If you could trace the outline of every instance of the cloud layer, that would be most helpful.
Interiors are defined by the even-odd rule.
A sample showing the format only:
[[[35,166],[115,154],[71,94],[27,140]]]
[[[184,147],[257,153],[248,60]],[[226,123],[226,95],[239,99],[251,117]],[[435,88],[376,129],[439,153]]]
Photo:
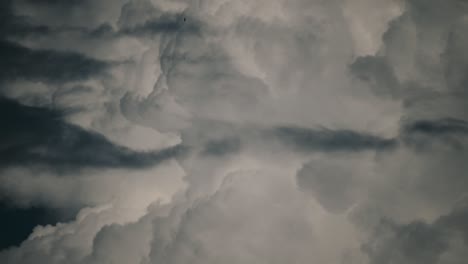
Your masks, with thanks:
[[[421,263],[456,264],[465,262],[468,239],[467,179],[468,137],[467,87],[468,5],[459,0],[358,0],[344,1],[274,0],[238,1],[216,0],[175,1],[157,0],[40,1],[11,0],[0,3],[0,116],[3,123],[0,136],[0,204],[36,215],[35,207],[56,212],[47,225],[38,220],[28,237],[15,237],[0,253],[0,263],[170,263],[327,263],[334,264]],[[0,217],[23,217],[12,213]]]

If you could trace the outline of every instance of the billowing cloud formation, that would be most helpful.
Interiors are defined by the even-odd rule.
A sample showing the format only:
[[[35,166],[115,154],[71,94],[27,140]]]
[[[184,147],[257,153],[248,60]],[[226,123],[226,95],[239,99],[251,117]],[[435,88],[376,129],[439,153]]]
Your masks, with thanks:
[[[468,186],[468,114],[466,106],[468,77],[467,51],[468,7],[463,1],[409,0],[257,0],[253,1],[205,0],[187,1],[145,0],[51,1],[12,0],[1,3],[0,52],[5,59],[0,64],[0,108],[4,127],[0,133],[0,189],[4,203],[27,210],[37,207],[63,212],[81,209],[72,220],[58,217],[47,225],[37,225],[23,242],[0,251],[0,263],[286,263],[374,264],[381,263],[417,264],[422,263],[446,264],[465,263],[468,244],[466,193]]]

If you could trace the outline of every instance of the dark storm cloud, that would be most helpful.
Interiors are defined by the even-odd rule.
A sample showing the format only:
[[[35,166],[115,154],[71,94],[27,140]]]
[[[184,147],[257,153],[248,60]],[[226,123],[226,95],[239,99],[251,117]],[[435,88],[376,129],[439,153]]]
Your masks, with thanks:
[[[101,135],[87,131],[77,126],[69,124],[62,119],[62,113],[42,108],[25,106],[6,98],[0,98],[1,115],[4,126],[1,132],[0,167],[43,165],[60,170],[87,167],[113,167],[136,168],[149,166],[178,155],[186,149],[179,146],[158,152],[140,153],[114,144]],[[80,81],[102,76],[112,63],[91,58],[77,52],[48,49],[33,49],[9,40],[12,37],[49,37],[58,33],[78,33],[87,38],[117,37],[127,35],[143,36],[163,33],[196,31],[198,23],[182,14],[166,14],[147,20],[141,24],[116,30],[107,23],[92,29],[76,26],[55,27],[41,24],[29,17],[16,15],[13,7],[16,2],[7,0],[0,3],[0,73],[0,81],[4,87],[11,81],[23,80],[53,83],[62,83],[74,81]],[[33,1],[27,0],[27,4],[47,7],[50,12],[57,12],[63,9],[86,5],[90,1],[73,1],[47,0]],[[217,143],[207,145],[206,153],[221,151],[217,148],[232,149],[232,145]],[[77,92],[81,91],[83,86],[77,86]]]
[[[183,133],[183,142],[194,148],[202,146],[200,154],[207,156],[214,156],[221,157],[227,155],[238,153],[243,149],[251,147],[262,152],[280,151],[280,153],[287,153],[291,151],[301,154],[318,153],[341,152],[382,151],[390,151],[399,147],[399,138],[385,138],[370,134],[349,130],[333,130],[325,128],[320,128],[316,129],[310,128],[290,126],[282,126],[269,128],[254,126],[235,126],[222,122],[206,121],[202,127],[210,127],[212,131],[197,131],[197,128],[193,127]],[[280,149],[276,149],[279,143]]]
[[[430,120],[419,120],[404,126],[404,133],[418,133],[431,136],[440,136],[452,134],[464,135],[468,135],[468,122],[461,120],[450,118],[444,118],[446,119]]]
[[[150,35],[165,33],[174,33],[178,32],[187,33],[195,33],[200,32],[200,23],[191,18],[189,18],[183,14],[175,14],[171,15],[164,15],[158,18],[152,19],[148,21],[141,25],[138,25],[134,27],[122,29],[119,33],[126,35],[135,35],[139,36]]]
[[[464,204],[457,207],[449,214],[441,217],[436,221],[435,225],[442,227],[449,231],[460,233],[463,237],[465,244],[468,245],[468,204]]]
[[[31,17],[15,14],[13,7],[14,0],[5,0],[0,3],[0,39],[4,41],[12,37],[17,38],[39,38],[52,37],[57,34],[68,33],[79,33],[84,38],[89,38],[93,39],[112,36],[116,36],[116,35],[112,27],[105,23],[95,28],[89,28],[81,26],[69,26],[71,25],[54,26],[43,24],[39,21],[36,21]],[[36,7],[43,7],[52,8],[51,14],[61,15],[68,10],[78,7],[82,7],[90,2],[89,1],[83,0],[72,0],[68,1],[58,0],[27,0],[27,3]]]
[[[71,7],[89,2],[89,0],[27,0],[28,3],[39,5],[49,5],[47,6],[54,5],[58,5]]]
[[[441,142],[455,149],[464,149],[468,138],[468,122],[462,120],[451,118],[442,118],[444,119],[428,120],[418,120],[402,125],[401,138],[407,145],[422,150],[436,142]]]
[[[445,93],[466,90],[468,82],[466,73],[468,68],[468,58],[465,51],[468,41],[466,36],[467,24],[464,17],[468,11],[468,6],[465,1],[453,0],[442,1],[432,0],[423,1],[419,0],[407,0],[405,4],[405,9],[402,15],[391,22],[383,37],[383,46],[377,55],[358,57],[350,66],[351,73],[362,80],[368,83],[376,94],[396,98],[404,96],[403,92],[412,95],[429,92],[432,88]]]
[[[391,150],[397,146],[397,141],[394,139],[387,139],[372,135],[349,130],[310,129],[309,128],[291,127],[280,127],[275,129],[271,132],[273,136],[286,145],[302,152],[317,151],[333,152],[334,151],[354,151],[377,150],[375,151]]]
[[[140,168],[154,165],[183,153],[184,148],[179,146],[174,147],[160,151],[142,152],[133,151],[125,147],[116,145],[99,134],[85,130],[77,126],[69,124],[62,120],[62,114],[56,111],[37,107],[25,106],[5,98],[0,98],[0,118],[2,122],[2,129],[0,133],[0,167],[40,165],[56,170],[65,171],[88,167],[117,168]]]
[[[229,137],[231,138],[227,138],[218,140],[212,140],[207,142],[204,147],[203,154],[209,156],[216,156],[218,157],[234,153],[236,153],[240,150],[241,146],[241,141],[239,138],[235,137]]]
[[[151,36],[155,34],[161,34],[181,32],[182,33],[194,33],[200,31],[200,22],[199,20],[184,13],[170,12],[163,12],[158,6],[147,0],[143,0],[141,1],[130,1],[123,5],[118,23],[119,28],[121,29],[119,33],[124,35],[147,36]]]
[[[31,23],[24,17],[18,16],[14,13],[12,9],[12,5],[13,1],[9,0],[5,0],[0,2],[0,40],[8,36],[20,36],[30,34],[43,34],[49,32],[50,29],[48,27],[39,25],[35,25]]]
[[[133,10],[131,6],[138,6],[143,2],[128,2],[122,9],[122,16],[133,18],[142,19],[141,23],[133,23],[128,24],[119,22],[118,28],[116,29],[108,23],[103,23],[90,27],[75,25],[47,25],[35,20],[31,17],[15,14],[13,7],[14,1],[7,0],[0,3],[0,40],[5,41],[11,37],[18,38],[39,38],[52,37],[62,34],[78,34],[82,39],[86,40],[108,38],[117,38],[125,36],[146,37],[150,37],[155,35],[181,32],[184,33],[199,33],[201,26],[200,21],[183,13],[164,13],[159,16],[146,18],[141,16],[141,12],[157,12],[150,2],[146,3],[146,9],[152,9],[149,11]],[[97,8],[91,6],[89,1],[84,1],[74,0],[70,1],[54,0],[38,0],[40,1],[27,0],[28,6],[47,7],[49,14],[60,16],[69,11],[75,9],[86,10],[86,8]]]
[[[392,263],[411,264],[425,264],[438,263],[439,257],[448,247],[447,235],[440,229],[432,225],[419,221],[413,222],[406,225],[399,225],[387,220],[382,220],[374,232],[374,237],[367,243],[363,245],[363,251],[370,256],[370,264],[388,264]]]
[[[72,220],[76,214],[78,210],[69,210],[69,212],[64,212],[50,208],[42,207],[18,208],[8,205],[8,202],[0,202],[0,233],[2,234],[0,237],[0,251],[9,247],[17,246],[27,238],[35,227],[38,225],[54,224],[60,222],[64,222]]]
[[[452,242],[461,237],[457,236],[461,234],[464,241],[463,249],[468,245],[468,205],[463,205],[457,207],[448,214],[442,216],[431,223],[427,223],[423,221],[414,221],[407,224],[400,224],[396,223],[390,219],[382,219],[373,231],[371,239],[363,245],[362,249],[370,258],[370,264],[384,264],[391,263],[414,264],[449,263],[441,259],[444,255],[453,261],[452,263],[463,263],[466,256],[460,255],[458,251],[451,253]]]
[[[5,0],[0,3],[0,39],[4,40],[10,37],[42,37],[51,35],[51,34],[68,31],[86,31],[86,29],[77,27],[60,27],[56,28],[45,25],[33,20],[31,17],[16,14],[13,8],[15,1],[11,0]],[[57,2],[61,7],[70,8],[84,2],[76,0],[70,1],[59,1],[49,0],[29,1],[30,3],[50,6],[47,2]],[[55,12],[60,13],[60,10]]]
[[[15,43],[0,40],[0,52],[2,59],[0,62],[0,79],[5,80],[16,80],[21,79],[34,81],[55,82],[62,82],[84,80],[101,74],[109,67],[108,63],[87,57],[81,54],[73,52],[68,52],[49,50],[33,50]]]
[[[389,24],[380,50],[365,53],[378,55],[357,58],[350,66],[352,81],[341,70],[352,56],[355,43],[347,34],[356,26],[361,29],[351,37],[371,43],[381,40],[367,27],[381,19],[379,9],[386,0],[322,1],[188,1],[187,13],[167,13],[162,5],[171,1],[14,0],[22,10],[10,8],[13,1],[0,2],[0,85],[7,85],[18,80],[45,82],[38,87],[92,79],[92,83],[71,83],[45,96],[66,110],[57,110],[23,105],[11,99],[0,98],[0,172],[6,175],[1,187],[14,198],[67,205],[81,203],[85,195],[97,204],[109,201],[94,193],[112,192],[109,211],[96,210],[91,216],[78,215],[77,221],[39,230],[17,250],[0,254],[4,263],[88,263],[87,255],[91,246],[97,263],[176,263],[245,262],[341,263],[337,255],[371,237],[362,247],[371,264],[464,263],[468,258],[441,260],[451,253],[454,238],[468,243],[468,211],[464,206],[449,212],[452,204],[466,188],[464,157],[467,152],[446,151],[446,145],[458,147],[467,142],[468,124],[459,114],[455,120],[446,109],[397,108],[396,104],[436,91],[444,96],[467,87],[466,27],[451,28],[467,11],[458,0],[407,0],[403,16]],[[143,228],[140,220],[129,225],[113,212],[137,216],[126,208],[137,207],[166,193],[154,180],[159,172],[143,171],[144,177],[92,177],[90,182],[81,183],[80,168],[91,168],[90,174],[106,168],[146,168],[187,153],[186,145],[198,151],[188,160],[180,159],[187,186],[160,208],[159,204],[149,208]],[[90,111],[79,117],[129,144],[151,143],[166,139],[166,132],[180,136],[181,145],[160,151],[139,152],[114,143],[102,135],[69,123],[65,119],[66,111],[83,107]],[[18,243],[32,225],[57,222],[55,218],[40,219],[43,211],[10,212],[0,205],[0,235],[10,226],[17,236],[5,232],[6,243]],[[362,236],[346,223],[342,214],[369,202],[387,214],[373,232]],[[64,179],[7,174],[11,168],[41,169],[78,176]],[[112,63],[91,58],[75,51],[98,53],[105,47],[104,58],[132,58],[136,63],[111,72]],[[379,131],[392,125],[399,115],[403,115],[399,133],[390,139],[365,130]],[[356,130],[320,128],[325,120],[340,127],[357,127],[364,122],[369,125]],[[357,22],[343,18],[345,4],[364,10],[351,15]],[[327,108],[343,93],[349,101],[344,108]],[[313,113],[307,123],[316,127],[275,126],[281,124],[300,124],[305,113]],[[418,221],[427,212],[436,214],[434,222]],[[226,162],[222,159],[235,154],[246,158]],[[298,89],[284,100],[282,90]],[[226,127],[198,120],[214,119],[213,123],[226,121]],[[378,96],[362,96],[361,86]],[[127,178],[138,195],[128,194]],[[35,85],[19,83],[14,87],[31,89]],[[263,124],[260,128],[246,125],[246,120]],[[415,154],[411,148],[433,146]],[[350,115],[335,117],[343,109],[350,110]],[[31,43],[48,49],[33,49],[23,43]],[[314,209],[316,201],[327,213]],[[306,164],[297,172],[298,160]],[[367,116],[367,110],[383,117]],[[14,221],[1,222],[10,214]],[[160,68],[162,72],[154,86],[155,78]],[[121,112],[129,119],[121,123]],[[346,263],[367,263],[345,259]],[[291,179],[297,171],[295,186]],[[21,100],[28,96],[19,91]],[[296,187],[312,196],[297,192]],[[331,218],[335,211],[341,218]],[[139,97],[151,93],[145,100]]]
[[[398,80],[393,70],[386,60],[382,57],[365,56],[367,57],[361,57],[356,59],[350,67],[351,72],[360,79],[368,83],[372,87],[374,92],[379,95],[384,96],[397,97],[401,95],[400,89],[400,85]]]
[[[355,201],[352,193],[355,188],[355,173],[351,164],[344,164],[342,160],[339,162],[320,161],[312,160],[307,163],[297,172],[296,181],[298,188],[303,191],[312,195],[320,204],[326,210],[331,213],[341,213],[348,209]]]

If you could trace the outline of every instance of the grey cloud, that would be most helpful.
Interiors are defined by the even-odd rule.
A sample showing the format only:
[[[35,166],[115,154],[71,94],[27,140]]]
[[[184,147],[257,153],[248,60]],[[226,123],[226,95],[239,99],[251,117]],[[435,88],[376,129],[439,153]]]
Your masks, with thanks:
[[[461,200],[460,204],[456,204],[455,208],[448,214],[440,217],[434,224],[435,225],[445,229],[449,231],[457,233],[457,232],[461,233],[463,240],[464,238],[465,245],[468,249],[468,204],[466,204],[466,200]]]
[[[6,37],[37,37],[46,36],[66,29],[73,30],[81,29],[82,28],[69,26],[61,27],[53,27],[49,25],[39,23],[31,17],[19,14],[15,12],[18,1],[11,0],[7,0],[0,3],[1,13],[1,18],[0,33],[2,40]],[[64,1],[48,0],[30,1],[28,0],[27,3],[32,4],[49,6],[51,4],[71,8],[74,6],[85,2],[83,1]]]
[[[221,43],[210,41],[210,31],[205,29],[204,34],[179,34],[174,37],[169,36],[167,40],[163,42],[160,48],[160,61],[163,76],[171,94],[180,100],[184,102],[183,106],[188,108],[194,116],[200,119],[209,119],[220,120],[236,118],[240,118],[255,111],[257,107],[269,93],[269,88],[261,78],[243,73],[235,66]],[[186,23],[193,23],[188,16]]]
[[[0,41],[0,46],[2,57],[0,64],[0,78],[3,80],[21,80],[21,79],[34,81],[57,82],[63,82],[84,80],[97,75],[103,74],[110,65],[109,63],[90,58],[78,53],[72,52],[67,52],[48,50],[36,50],[27,48],[15,43],[6,41]]]
[[[166,13],[159,10],[149,1],[131,1],[122,6],[122,10],[116,28],[106,21],[89,26],[77,24],[66,25],[56,24],[40,24],[40,21],[36,21],[31,17],[15,15],[11,6],[11,2],[2,3],[3,20],[0,29],[0,33],[3,37],[7,36],[22,39],[47,38],[54,38],[66,34],[78,34],[84,40],[91,40],[107,38],[112,39],[129,36],[140,37],[149,37],[157,35],[180,32],[198,34],[201,30],[201,22],[195,18],[183,13]],[[67,1],[46,0],[42,1],[31,1],[29,4],[42,6],[47,8],[54,7],[50,13],[55,14],[65,13],[71,10],[78,8],[85,10],[93,7],[89,4],[82,1]]]
[[[157,18],[150,19],[141,24],[131,27],[124,27],[118,32],[123,35],[150,36],[158,34],[179,33],[196,34],[200,33],[200,29],[201,25],[199,21],[198,21],[193,18],[183,14],[175,14],[171,15],[165,14]]]
[[[155,221],[152,245],[148,263],[160,262],[171,263],[214,263],[218,262],[229,263],[257,263],[261,262],[276,263],[282,263],[293,257],[298,263],[307,263],[313,260],[319,261],[322,256],[309,247],[316,242],[313,233],[313,228],[305,217],[307,213],[303,210],[304,202],[294,191],[294,187],[278,175],[268,175],[252,172],[239,172],[227,176],[219,190],[213,195],[199,200],[190,208],[175,208],[167,218],[162,218]],[[255,187],[265,186],[269,188],[258,192]],[[287,245],[282,242],[286,237],[289,241]]]
[[[30,4],[43,5],[61,5],[71,7],[81,4],[84,4],[90,0],[28,0],[26,1],[32,3]]]
[[[44,34],[50,31],[49,27],[42,25],[36,25],[24,17],[16,15],[13,11],[13,6],[11,5],[15,2],[12,0],[5,0],[0,3],[0,37],[3,41],[6,36],[20,36],[32,34]]]
[[[157,225],[160,219],[153,219],[156,217],[150,213],[137,222],[126,225],[111,225],[103,227],[93,240],[93,252],[85,260],[86,263],[97,263],[95,264],[110,262],[116,264],[123,263],[141,263],[146,260],[150,250],[150,246],[153,234],[153,225]],[[118,241],[118,245],[114,242]]]
[[[405,2],[404,13],[390,23],[387,30],[383,36],[383,45],[376,55],[361,57],[357,58],[350,66],[351,72],[371,87],[375,94],[383,96],[389,96],[395,99],[402,99],[410,100],[415,97],[422,97],[433,92],[439,93],[441,97],[466,90],[466,71],[468,63],[468,58],[465,54],[464,48],[468,42],[464,33],[468,26],[463,16],[468,10],[468,6],[461,1],[455,0],[450,0],[443,3],[431,0],[427,1],[409,0]],[[413,115],[410,111],[407,115]],[[435,109],[436,112],[442,109]]]
[[[264,150],[270,148],[273,142],[278,142],[289,151],[296,151],[303,154],[320,153],[347,153],[373,151],[378,152],[389,152],[406,147],[418,147],[429,146],[435,143],[442,142],[449,144],[460,143],[457,145],[462,146],[468,131],[468,124],[462,120],[451,119],[431,120],[417,120],[409,122],[402,122],[399,134],[393,138],[386,138],[351,130],[335,130],[324,128],[317,129],[291,126],[282,126],[274,128],[264,128],[256,126],[235,126],[219,122],[199,122],[213,129],[209,132],[202,132],[192,127],[184,132],[184,139],[190,145],[196,146],[197,142],[204,146],[203,154],[223,156],[228,153],[235,153],[244,145],[254,144],[256,148]],[[192,137],[198,133],[197,138]]]
[[[441,142],[456,149],[462,149],[466,147],[468,136],[468,124],[466,121],[452,118],[443,118],[445,119],[431,120],[419,120],[403,124],[402,131],[402,138],[405,143],[410,146],[416,147],[420,149],[424,149],[424,147],[430,146],[435,143]]]
[[[339,162],[332,162],[320,160],[315,161],[311,161],[306,164],[298,171],[296,179],[299,189],[312,194],[315,199],[328,211],[334,213],[341,213],[348,209],[356,200],[355,194],[356,188],[356,176],[353,171],[352,167],[347,166],[343,166],[343,161]]]
[[[1,252],[0,257],[7,263],[35,263],[39,261],[47,263],[60,263],[64,261],[60,256],[67,255],[67,263],[105,263],[110,262],[118,264],[135,263],[215,263],[220,261],[224,263],[257,263],[261,262],[282,263],[292,258],[299,263],[308,263],[312,260],[324,262],[328,258],[320,254],[320,250],[312,246],[320,243],[315,236],[315,231],[308,216],[307,203],[289,180],[276,173],[269,174],[251,171],[239,171],[228,175],[214,194],[206,195],[194,201],[186,200],[188,197],[176,196],[171,205],[154,205],[149,208],[147,214],[133,223],[119,224],[112,224],[113,211],[80,213],[80,219],[50,231],[56,239],[46,233],[24,242],[20,247]],[[64,243],[68,245],[72,243],[74,247],[48,251],[42,251],[43,247],[55,247]],[[86,236],[76,241],[77,236],[66,231],[79,231],[83,228],[87,229]],[[91,244],[83,246],[83,240]],[[24,254],[24,250],[27,250],[33,254]],[[283,242],[286,237],[288,241],[287,246]],[[260,191],[258,187],[269,187]],[[337,260],[333,255],[330,260]]]
[[[11,36],[22,37],[53,37],[59,34],[79,33],[82,39],[118,38],[127,36],[142,37],[150,37],[156,35],[181,32],[184,33],[200,33],[201,22],[185,13],[171,13],[163,12],[156,7],[149,1],[130,1],[122,6],[120,16],[116,24],[118,28],[114,28],[109,22],[104,22],[92,26],[78,25],[39,25],[32,23],[31,18],[16,16],[11,12],[9,12],[10,19],[4,19],[8,23],[5,27],[4,33]],[[78,8],[86,10],[92,7],[91,2],[72,1],[43,0],[45,1],[31,1],[30,4],[43,6],[49,8],[54,7],[50,12],[54,13],[68,12],[60,9],[71,10]]]
[[[72,81],[78,84],[58,90],[50,97],[67,111],[81,99],[79,106],[92,104],[87,113],[73,118],[102,132],[94,133],[66,122],[62,111],[22,105],[6,98],[0,101],[1,118],[6,125],[0,132],[0,167],[8,170],[46,168],[45,172],[80,172],[80,168],[89,168],[91,183],[95,187],[95,171],[116,168],[147,168],[176,157],[175,166],[185,178],[174,197],[164,197],[167,204],[151,206],[146,213],[132,211],[160,198],[156,174],[174,176],[173,172],[144,171],[149,174],[145,181],[136,176],[118,188],[105,181],[89,192],[101,192],[100,188],[117,195],[119,199],[95,199],[109,201],[115,207],[105,212],[97,210],[91,218],[80,216],[72,222],[39,229],[18,248],[0,253],[0,259],[12,263],[175,263],[341,263],[462,263],[459,250],[466,248],[466,210],[462,208],[446,213],[466,191],[466,137],[468,130],[464,91],[466,84],[466,6],[460,1],[406,0],[403,14],[389,24],[380,48],[375,54],[364,46],[358,53],[368,54],[353,61],[360,40],[370,47],[379,45],[382,32],[376,33],[367,26],[380,19],[380,6],[376,0],[351,0],[349,5],[356,4],[357,14],[344,15],[343,1],[269,1],[189,1],[175,8],[181,1],[95,1],[21,0],[28,17],[21,17],[9,8],[0,29],[3,35],[19,42],[0,42],[7,60],[0,62],[1,80],[41,82],[43,90]],[[74,50],[99,50],[116,39],[123,40],[104,57],[130,59],[140,66],[112,67],[111,63],[84,56]],[[161,145],[180,140],[177,146],[159,151],[138,152],[111,142],[112,135],[123,142],[135,139],[141,148],[155,136]],[[377,217],[364,215],[363,225],[347,221],[348,211],[367,206],[378,207]],[[3,188],[30,194],[30,190],[19,181]],[[53,40],[71,35],[80,42],[65,41],[58,48]],[[26,48],[37,39],[47,39],[42,49]],[[65,184],[74,185],[76,177],[52,177],[50,181],[71,180]],[[361,261],[342,257],[344,252],[369,258]],[[430,100],[445,103],[422,105],[420,99],[435,94]],[[137,195],[128,200],[127,185],[134,184]],[[96,88],[104,98],[94,99],[91,90]],[[362,253],[358,246],[369,236]],[[114,171],[101,177],[115,179]],[[148,187],[148,193],[139,194],[143,185]],[[71,51],[56,52],[65,47]],[[133,215],[121,218],[116,214]]]
[[[468,122],[461,120],[449,118],[444,119],[436,120],[420,120],[413,122],[409,124],[403,128],[406,133],[417,133],[424,134],[432,136],[440,136],[452,134],[464,135],[468,135]]]
[[[273,136],[288,146],[296,150],[304,152],[317,151],[333,152],[348,151],[362,151],[371,150],[382,151],[394,149],[398,143],[395,139],[389,139],[383,138],[369,134],[348,130],[313,129],[294,127],[280,127],[275,129],[271,132]]]
[[[399,224],[389,219],[382,218],[379,223],[372,232],[371,239],[363,245],[362,249],[369,256],[371,264],[386,263],[418,264],[427,263],[463,263],[466,257],[463,252],[468,247],[468,225],[466,224],[468,219],[468,209],[465,204],[461,206],[457,206],[449,213],[440,217],[430,224],[424,221],[416,221],[406,224]],[[457,245],[460,238],[459,234],[463,235],[461,245]],[[461,246],[462,252],[457,251],[452,248]]]
[[[122,6],[128,0],[107,0],[93,1],[85,0],[81,1],[73,0],[69,1],[53,0],[41,0],[37,1],[23,0],[13,0],[14,11],[22,15],[26,15],[27,19],[34,22],[34,23],[54,28],[59,27],[76,27],[93,28],[105,22],[113,22],[117,20]]]
[[[0,3],[1,17],[0,34],[2,41],[11,38],[23,40],[25,39],[52,38],[59,34],[70,33],[80,33],[83,38],[95,38],[109,36],[115,37],[115,33],[107,22],[95,27],[88,27],[80,25],[57,25],[42,23],[44,21],[38,21],[33,17],[18,14],[14,11],[18,9],[15,5],[19,1],[7,0]],[[36,7],[49,7],[53,6],[63,10],[56,10],[50,13],[57,14],[61,15],[67,12],[62,9],[73,9],[85,5],[87,1],[79,1],[43,0],[33,1],[27,0],[25,2]]]
[[[163,132],[168,132],[177,131],[186,128],[190,125],[190,116],[175,100],[168,92],[162,92],[155,95],[151,95],[146,98],[139,98],[128,93],[121,99],[120,104],[121,111],[124,116],[133,122],[140,123],[143,125],[157,129]]]
[[[69,124],[63,120],[60,112],[42,108],[25,106],[6,98],[0,100],[1,117],[4,127],[1,131],[1,155],[0,167],[21,166],[29,166],[33,165],[44,166],[52,170],[67,171],[89,167],[106,168],[141,168],[151,166],[168,159],[176,157],[183,152],[183,148],[179,146],[160,151],[137,152],[121,146],[115,145],[103,136],[99,134],[85,130],[77,126]]]
[[[226,138],[218,140],[213,140],[209,141],[206,143],[202,152],[204,155],[221,157],[228,154],[235,153],[239,152],[239,151],[241,147],[241,141],[240,139],[235,137],[230,137],[232,138]]]
[[[320,128],[316,129],[312,128],[289,126],[278,126],[270,127],[248,124],[235,124],[210,120],[196,120],[196,125],[187,128],[182,134],[183,142],[195,148],[201,148],[201,154],[214,157],[237,153],[243,150],[253,151],[260,155],[267,155],[273,151],[285,156],[288,153],[294,153],[307,156],[311,154],[324,153],[336,154],[347,153],[376,152],[390,152],[399,148],[400,142],[399,137],[393,138],[386,138],[362,132],[350,130],[336,130],[324,128]],[[206,127],[211,128],[206,132]]]
[[[468,28],[468,22],[464,20],[460,21],[462,22],[456,24],[450,31],[446,45],[446,49],[442,55],[442,59],[445,63],[445,67],[444,76],[450,89],[454,91],[462,91],[466,92],[468,85],[468,78],[466,73],[468,72],[468,56],[465,51],[468,44],[468,37],[466,36],[466,32]]]
[[[151,1],[144,0],[129,1],[122,6],[118,22],[119,28],[132,28],[137,26],[141,26],[149,20],[154,19],[162,13]]]
[[[123,5],[118,23],[121,34],[128,35],[144,36],[146,35],[150,36],[155,34],[180,33],[200,32],[200,21],[193,17],[190,17],[189,14],[181,13],[171,13],[162,11],[150,1],[144,0],[140,0],[138,1],[130,1],[124,5]]]
[[[467,41],[465,34],[468,25],[463,17],[468,10],[468,6],[461,1],[453,0],[442,3],[438,1],[428,1],[410,0],[405,2],[403,13],[389,24],[387,30],[383,36],[383,45],[376,55],[361,57],[357,58],[350,66],[350,72],[363,81],[360,85],[368,85],[375,94],[384,97],[389,97],[393,100],[403,100],[404,104],[402,120],[401,137],[406,144],[420,148],[431,145],[435,142],[444,142],[456,148],[463,147],[464,136],[462,120],[466,120],[467,112],[463,102],[466,97],[466,67],[468,59],[464,51]]]
[[[401,96],[401,89],[400,84],[397,78],[394,73],[392,68],[384,58],[380,57],[366,56],[368,57],[361,57],[355,60],[351,66],[350,65],[351,72],[359,78],[366,82],[372,87],[376,94],[384,96],[389,96],[395,98]]]
[[[384,219],[375,231],[374,238],[363,246],[363,250],[369,255],[371,264],[380,264],[395,263],[408,264],[439,263],[440,256],[448,247],[448,241],[445,233],[441,230],[423,222],[415,222],[405,225],[398,225]]]

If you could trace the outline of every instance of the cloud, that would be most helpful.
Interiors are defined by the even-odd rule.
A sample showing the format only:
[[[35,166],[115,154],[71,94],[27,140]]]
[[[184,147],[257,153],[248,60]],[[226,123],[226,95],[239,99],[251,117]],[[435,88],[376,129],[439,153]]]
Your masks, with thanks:
[[[219,261],[230,263],[241,261],[249,263],[265,260],[282,262],[293,257],[301,263],[307,263],[312,259],[323,261],[339,261],[341,256],[322,254],[321,250],[336,252],[335,249],[327,249],[327,244],[335,240],[319,241],[316,236],[326,231],[319,226],[314,226],[314,218],[319,218],[319,211],[305,210],[308,200],[295,190],[295,186],[280,174],[249,171],[239,171],[228,175],[215,193],[196,201],[189,202],[183,197],[175,198],[173,206],[155,204],[148,209],[148,213],[137,221],[125,224],[110,224],[112,218],[118,218],[118,214],[110,207],[83,210],[75,221],[65,225],[37,228],[30,238],[18,248],[3,252],[3,259],[8,263],[20,262],[29,263],[36,261],[59,263],[64,260],[63,255],[71,263],[79,263],[82,259],[87,263],[99,263],[111,261],[115,263],[152,263],[156,262],[177,263],[188,261],[195,263]],[[72,245],[72,248],[65,247],[49,252],[40,249],[46,247],[57,247],[58,243]],[[80,239],[70,233],[87,230]],[[339,226],[337,222],[322,223],[322,227]],[[35,252],[35,258],[23,253],[26,248],[31,252]],[[341,246],[345,247],[351,240],[346,240]],[[288,238],[289,244],[282,243],[284,238]],[[269,187],[260,192],[258,187]]]
[[[225,138],[225,139],[209,141],[205,146],[203,152],[204,155],[216,156],[218,157],[226,155],[226,154],[235,153],[239,151],[241,147],[241,143],[239,139],[237,138]]]
[[[83,80],[103,73],[109,67],[109,63],[89,58],[78,53],[70,52],[63,52],[48,50],[32,50],[14,43],[1,40],[0,45],[3,59],[0,65],[1,72],[0,77],[3,80],[15,80],[22,79],[34,81],[57,82],[66,82]]]
[[[1,98],[0,103],[2,118],[5,126],[1,133],[2,148],[1,153],[2,158],[0,163],[1,167],[37,165],[59,170],[74,170],[86,167],[111,167],[144,168],[175,157],[183,150],[180,146],[160,151],[144,152],[139,152],[114,144],[103,136],[93,132],[87,131],[77,126],[66,123],[63,119],[63,115],[59,112],[37,107],[30,107],[19,104],[9,99]]]
[[[331,158],[329,154],[314,157],[308,161],[297,171],[296,178],[296,184],[300,190],[310,195],[327,211],[334,214],[341,214],[345,213],[354,205],[362,202],[369,191],[366,186],[373,185],[373,170],[373,156],[365,153],[359,154],[348,154],[334,155]]]
[[[418,120],[405,125],[402,129],[403,139],[405,143],[419,149],[433,145],[435,143],[442,143],[455,149],[462,149],[466,148],[466,138],[468,130],[467,122],[458,119],[446,118],[447,119],[431,120]]]
[[[466,73],[468,58],[465,54],[468,6],[461,1],[411,0],[356,0],[344,1],[296,0],[180,1],[152,0],[44,1],[14,0],[2,3],[1,50],[7,59],[0,63],[3,96],[0,105],[4,129],[0,131],[0,189],[4,199],[14,207],[81,208],[72,221],[37,226],[26,240],[17,246],[0,252],[1,263],[286,263],[338,263],[345,264],[404,263],[461,263],[466,257],[466,208],[463,204],[467,186],[467,143]]]
[[[440,217],[432,223],[427,223],[423,221],[416,221],[406,224],[399,224],[387,219],[382,219],[378,225],[373,231],[371,238],[363,247],[364,251],[370,256],[370,263],[391,263],[395,262],[402,263],[461,263],[466,256],[466,253],[460,252],[461,248],[466,247],[466,232],[467,208],[463,205],[459,205],[449,213]]]
[[[318,130],[293,127],[280,127],[273,132],[276,137],[287,145],[289,145],[298,150],[303,151],[355,151],[374,150],[379,151],[388,150],[394,148],[397,144],[396,140],[382,138],[375,136],[348,130],[340,130],[336,131],[324,129]]]
[[[164,14],[157,18],[147,20],[142,24],[138,24],[132,27],[127,25],[123,27],[119,33],[125,35],[135,35],[148,36],[165,33],[182,33],[196,34],[200,32],[200,27],[199,22],[183,14],[172,14],[168,15]]]
[[[118,23],[120,29],[119,33],[124,35],[151,36],[156,34],[179,33],[185,34],[196,33],[200,33],[200,22],[194,18],[189,16],[189,14],[179,13],[164,12],[160,6],[156,5],[150,1],[130,1],[123,6]]]
[[[356,76],[369,84],[377,94],[384,96],[397,97],[401,96],[399,80],[397,79],[393,70],[386,60],[380,57],[370,56],[357,58],[350,67],[352,73],[356,75]]]
[[[76,213],[74,210],[69,210],[69,212],[65,212],[61,210],[56,210],[45,207],[21,208],[16,208],[11,205],[7,205],[8,202],[1,202],[0,205],[0,227],[2,235],[0,239],[0,250],[3,250],[12,245],[17,246],[26,239],[37,225],[44,225],[53,222],[63,222],[72,220]],[[16,228],[11,228],[13,226]]]
[[[371,257],[370,263],[390,263],[394,262],[403,263],[438,263],[440,254],[445,251],[448,246],[443,233],[422,222],[414,222],[407,225],[398,226],[394,226],[390,224],[382,224],[377,232],[382,232],[377,235],[377,241],[373,241],[363,247]]]
[[[35,4],[44,5],[67,5],[71,7],[81,3],[85,2],[87,1],[73,1],[53,0],[41,0],[35,1],[27,0],[27,1]]]
[[[423,120],[417,121],[407,125],[404,129],[406,133],[417,133],[424,134],[432,136],[441,136],[449,134],[455,134],[464,135],[468,133],[468,124],[466,121],[447,118],[448,119],[436,120],[435,121]]]

